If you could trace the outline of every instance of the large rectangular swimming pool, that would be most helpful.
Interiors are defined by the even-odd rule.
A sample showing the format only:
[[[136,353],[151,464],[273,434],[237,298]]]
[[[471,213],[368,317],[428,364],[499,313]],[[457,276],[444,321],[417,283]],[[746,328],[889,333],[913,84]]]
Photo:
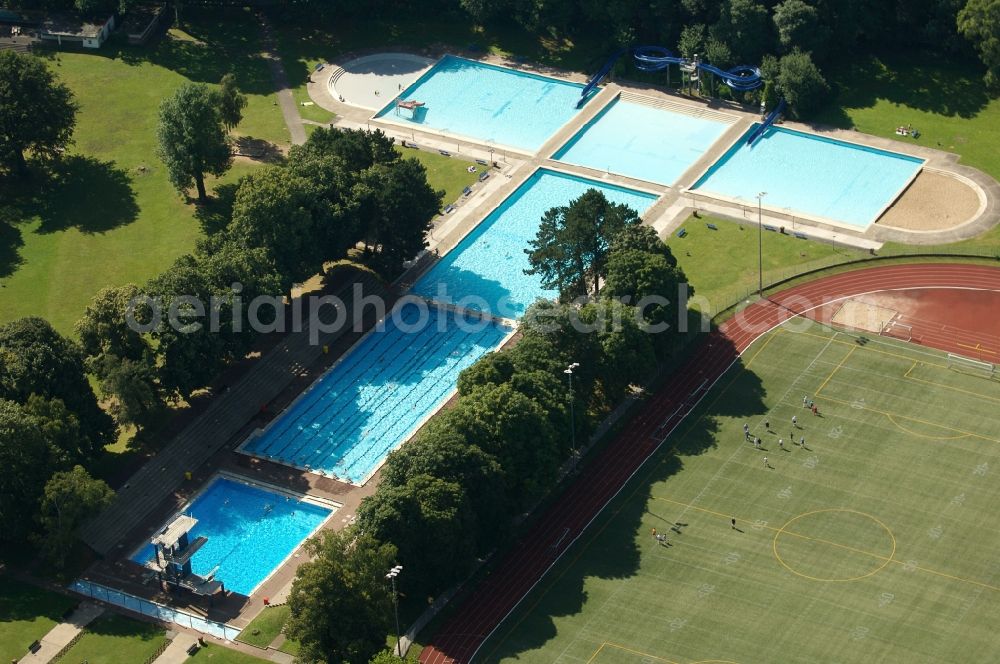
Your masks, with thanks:
[[[757,192],[766,192],[763,202],[764,207],[847,225],[860,230],[867,230],[919,172],[923,159],[779,127],[771,127],[751,146],[746,146],[746,137],[759,125],[755,125],[694,184],[692,190],[755,205]]]
[[[583,85],[446,55],[433,67],[399,95],[400,100],[420,102],[424,105],[413,110],[397,109],[394,100],[375,116],[430,128],[453,135],[534,152],[558,129],[574,115]]]
[[[552,156],[556,160],[670,186],[705,153],[730,126],[726,123],[618,99],[607,106]]]
[[[191,532],[192,537],[205,536],[209,541],[192,557],[192,571],[205,576],[216,569],[215,578],[223,583],[227,589],[247,596],[332,514],[333,510],[304,500],[291,494],[280,493],[241,481],[220,476],[211,481],[181,512],[192,516],[199,521]],[[155,556],[152,544],[145,544],[130,559],[144,565]]]
[[[488,351],[495,349],[511,331],[506,325],[476,315],[464,314],[423,303],[406,302],[386,317],[384,325],[370,332],[259,435],[251,438],[240,449],[246,453],[333,476],[357,484],[365,482],[390,451],[403,442],[426,417],[454,390],[459,373]]]
[[[629,205],[641,215],[654,203],[657,195],[600,182],[547,169],[538,169],[413,286],[412,292],[428,298],[451,302],[466,308],[489,312],[493,315],[511,319],[519,318],[537,298],[556,298],[557,292],[544,289],[538,276],[524,274],[530,266],[525,250],[537,234],[543,214],[551,208],[566,205],[590,189],[599,189],[611,202]]]

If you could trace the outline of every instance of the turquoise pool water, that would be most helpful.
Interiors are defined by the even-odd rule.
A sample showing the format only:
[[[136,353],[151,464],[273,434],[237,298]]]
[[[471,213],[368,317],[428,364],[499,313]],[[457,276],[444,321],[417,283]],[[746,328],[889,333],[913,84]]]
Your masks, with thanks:
[[[673,184],[728,128],[728,124],[616,99],[576,133],[553,157],[557,160],[667,185]]]
[[[543,214],[552,207],[565,205],[591,188],[600,190],[611,202],[628,204],[642,215],[656,199],[656,195],[602,183],[545,169],[539,169],[493,211],[453,249],[449,252],[413,286],[412,292],[429,298],[453,302],[467,308],[483,311],[506,318],[517,319],[538,298],[554,298],[558,293],[542,288],[539,276],[523,274],[530,267],[525,250],[530,240],[535,238]]]
[[[386,318],[385,326],[368,334],[355,348],[310,387],[301,397],[260,435],[249,440],[242,449],[246,452],[284,463],[321,471],[355,483],[362,483],[392,449],[398,446],[455,387],[458,373],[488,351],[495,349],[510,330],[506,325],[409,301]]]
[[[285,495],[223,477],[217,477],[183,511],[199,520],[191,532],[193,536],[205,536],[209,541],[192,557],[192,571],[205,576],[218,567],[215,578],[223,582],[227,589],[247,596],[304,540],[330,515],[332,510]],[[147,544],[131,557],[143,565],[154,557],[153,544]]]
[[[536,152],[551,135],[577,112],[576,106],[583,86],[576,84],[447,55],[399,95],[401,99],[424,102],[424,106],[412,111],[401,109],[397,112],[394,102],[382,109],[376,117],[386,117],[488,142]]]
[[[768,192],[763,201],[764,206],[817,216],[866,229],[924,164],[922,159],[777,127],[770,127],[752,147],[746,147],[746,136],[758,125],[754,125],[692,188],[706,194],[719,194],[755,205],[757,192]]]

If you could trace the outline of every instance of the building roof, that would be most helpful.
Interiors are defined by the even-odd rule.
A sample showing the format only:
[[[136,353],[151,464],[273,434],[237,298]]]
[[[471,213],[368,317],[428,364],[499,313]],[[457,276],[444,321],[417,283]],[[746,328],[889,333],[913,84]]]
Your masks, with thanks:
[[[78,14],[70,12],[58,12],[49,14],[42,23],[43,30],[48,34],[55,36],[95,38],[99,35],[103,27],[110,19],[110,14],[99,22],[89,18],[85,18]]]

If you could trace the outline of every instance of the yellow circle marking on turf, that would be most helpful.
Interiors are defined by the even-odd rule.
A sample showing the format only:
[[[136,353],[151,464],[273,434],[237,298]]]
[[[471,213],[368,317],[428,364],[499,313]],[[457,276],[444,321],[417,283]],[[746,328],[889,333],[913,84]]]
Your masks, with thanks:
[[[872,576],[886,567],[893,559],[896,548],[896,540],[891,530],[883,522],[871,515],[863,512],[844,508],[827,508],[804,513],[794,517],[788,521],[775,532],[772,545],[773,553],[778,562],[789,571],[796,575],[810,580],[826,582],[837,581],[856,581]],[[882,561],[880,565],[866,573],[857,576],[840,578],[832,577],[826,578],[809,575],[798,571],[783,560],[778,550],[778,541],[782,534],[831,545],[868,556]],[[885,531],[891,542],[891,552],[886,556],[858,549],[845,545],[807,536],[788,530],[791,525],[799,520],[813,515],[834,512],[855,514],[871,520]]]

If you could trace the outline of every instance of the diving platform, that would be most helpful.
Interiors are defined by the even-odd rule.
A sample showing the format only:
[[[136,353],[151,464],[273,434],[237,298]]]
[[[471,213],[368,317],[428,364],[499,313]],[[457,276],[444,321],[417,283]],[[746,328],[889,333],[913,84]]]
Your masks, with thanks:
[[[189,534],[199,521],[190,515],[179,514],[150,540],[156,554],[149,564],[157,573],[159,579],[168,589],[175,588],[183,589],[198,595],[210,596],[225,590],[223,582],[215,579],[216,569],[204,576],[196,574],[192,571],[191,559],[208,541],[208,537],[198,536],[192,539]]]

